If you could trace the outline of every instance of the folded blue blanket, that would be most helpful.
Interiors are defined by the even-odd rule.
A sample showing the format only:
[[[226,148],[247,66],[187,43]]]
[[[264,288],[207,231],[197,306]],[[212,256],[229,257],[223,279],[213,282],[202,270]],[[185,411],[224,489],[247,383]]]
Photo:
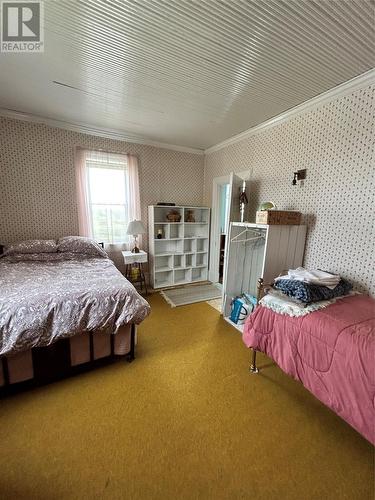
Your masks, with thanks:
[[[352,286],[348,281],[341,279],[337,286],[333,289],[324,286],[311,284],[301,281],[286,279],[282,279],[275,282],[274,287],[290,297],[301,301],[305,303],[318,302],[316,301],[327,300],[345,295],[346,295],[352,290]]]

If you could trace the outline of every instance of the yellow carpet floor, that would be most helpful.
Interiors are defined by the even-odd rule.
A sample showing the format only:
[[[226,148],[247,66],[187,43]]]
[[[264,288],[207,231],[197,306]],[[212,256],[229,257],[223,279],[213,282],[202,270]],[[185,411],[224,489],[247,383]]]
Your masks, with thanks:
[[[248,371],[249,352],[243,345],[239,334],[223,320],[215,309],[204,303],[171,309],[159,294],[149,297],[153,314],[140,326],[136,360],[131,364],[121,362],[69,379],[0,401],[0,499],[286,499],[290,500],[327,499],[367,500],[373,498],[374,449],[365,439],[308,393],[301,385],[285,375],[267,357],[260,357],[261,374],[252,376]]]

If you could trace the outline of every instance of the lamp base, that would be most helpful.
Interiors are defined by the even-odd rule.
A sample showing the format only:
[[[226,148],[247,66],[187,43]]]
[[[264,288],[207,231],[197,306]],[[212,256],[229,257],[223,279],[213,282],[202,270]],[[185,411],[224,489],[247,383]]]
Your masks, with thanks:
[[[136,246],[130,251],[133,253],[140,253],[140,249]]]

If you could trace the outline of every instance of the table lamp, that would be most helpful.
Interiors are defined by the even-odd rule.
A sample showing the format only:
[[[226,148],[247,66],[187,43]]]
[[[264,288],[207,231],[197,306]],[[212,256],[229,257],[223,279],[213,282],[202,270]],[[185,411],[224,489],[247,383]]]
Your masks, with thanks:
[[[133,235],[134,239],[134,247],[131,251],[134,253],[139,253],[140,251],[138,246],[137,245],[137,237],[138,235],[146,233],[146,230],[143,224],[140,220],[134,220],[130,222],[129,223],[127,229],[127,234],[129,235]]]

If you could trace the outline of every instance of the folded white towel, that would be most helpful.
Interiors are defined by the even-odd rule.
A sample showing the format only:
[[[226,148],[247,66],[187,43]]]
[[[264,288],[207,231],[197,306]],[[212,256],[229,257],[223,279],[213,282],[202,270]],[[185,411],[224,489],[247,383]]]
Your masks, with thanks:
[[[304,304],[300,304],[290,301],[288,297],[283,297],[280,295],[275,295],[272,290],[272,293],[266,295],[260,300],[260,304],[265,307],[272,310],[277,313],[291,316],[292,317],[299,317],[304,316],[312,312],[325,308],[339,300],[340,300],[346,297],[358,294],[358,292],[351,292],[347,295],[334,298],[330,300],[320,301],[312,303],[308,305]]]
[[[301,267],[293,270],[289,270],[287,275],[275,278],[275,282],[281,279],[287,279],[299,281],[327,287],[331,289],[334,289],[340,281],[341,277],[339,275],[335,275],[319,270],[311,270],[309,271]]]

